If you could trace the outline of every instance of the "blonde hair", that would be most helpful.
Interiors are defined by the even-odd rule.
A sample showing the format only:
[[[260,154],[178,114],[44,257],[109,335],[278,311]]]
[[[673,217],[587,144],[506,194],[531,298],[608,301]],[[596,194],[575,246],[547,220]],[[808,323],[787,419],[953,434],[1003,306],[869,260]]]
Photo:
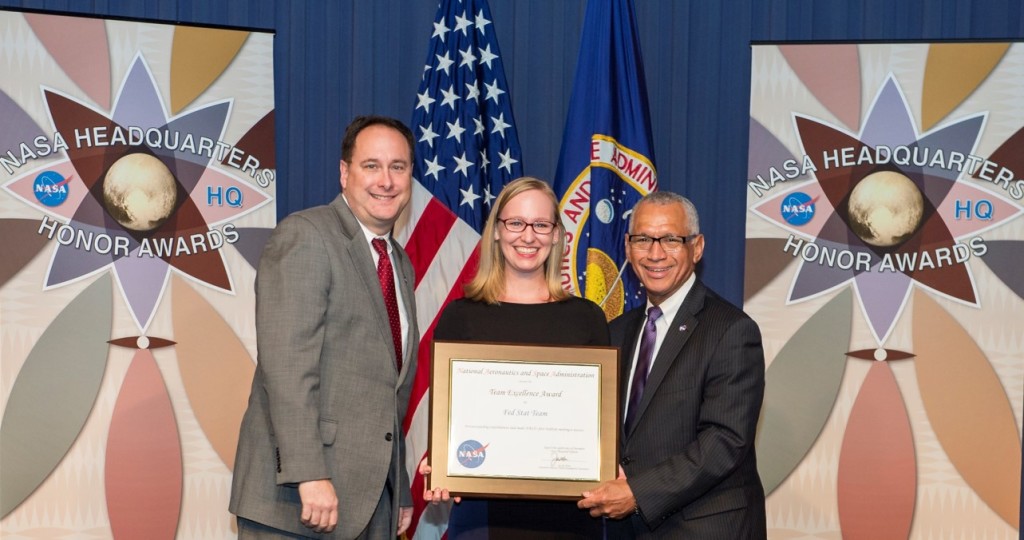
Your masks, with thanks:
[[[554,301],[564,300],[570,296],[561,286],[560,265],[562,254],[560,247],[565,236],[564,229],[557,215],[557,199],[551,187],[544,181],[531,177],[522,177],[511,182],[505,186],[497,197],[483,229],[480,248],[479,266],[476,275],[464,288],[466,298],[491,304],[497,304],[505,291],[505,258],[495,238],[498,217],[510,200],[522,193],[533,190],[541,191],[550,200],[553,211],[552,220],[555,224],[555,229],[552,233],[553,238],[552,247],[545,263],[545,276],[550,298]]]

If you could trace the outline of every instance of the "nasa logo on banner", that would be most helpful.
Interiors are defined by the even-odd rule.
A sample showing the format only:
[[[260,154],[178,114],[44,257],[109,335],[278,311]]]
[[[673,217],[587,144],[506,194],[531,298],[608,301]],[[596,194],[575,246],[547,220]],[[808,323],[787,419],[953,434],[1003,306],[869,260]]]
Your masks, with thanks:
[[[37,201],[49,207],[54,207],[59,206],[67,200],[69,190],[68,185],[70,178],[65,179],[61,174],[55,171],[43,171],[33,180],[33,191]]]

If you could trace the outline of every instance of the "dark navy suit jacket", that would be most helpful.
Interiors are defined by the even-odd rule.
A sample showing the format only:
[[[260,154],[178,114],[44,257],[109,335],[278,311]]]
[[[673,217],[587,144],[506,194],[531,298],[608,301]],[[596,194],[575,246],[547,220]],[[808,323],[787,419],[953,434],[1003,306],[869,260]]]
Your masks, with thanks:
[[[620,461],[638,504],[639,513],[622,521],[609,520],[609,538],[671,538],[736,540],[766,538],[765,495],[757,472],[754,445],[755,433],[763,397],[765,365],[760,333],[755,321],[696,280],[673,320],[653,364],[631,433],[621,433]],[[621,347],[623,360],[621,378],[623,396],[640,330],[645,320],[644,306],[626,313],[614,320],[610,327],[612,343]]]

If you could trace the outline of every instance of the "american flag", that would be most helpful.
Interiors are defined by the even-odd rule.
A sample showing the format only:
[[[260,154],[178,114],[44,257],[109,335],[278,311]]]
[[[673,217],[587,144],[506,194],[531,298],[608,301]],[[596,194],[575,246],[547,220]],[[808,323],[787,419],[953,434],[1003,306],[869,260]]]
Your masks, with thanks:
[[[422,478],[416,468],[426,453],[429,404],[430,346],[436,319],[448,301],[462,296],[462,287],[473,275],[477,266],[479,239],[492,202],[505,184],[522,175],[521,151],[513,118],[509,93],[491,16],[486,0],[442,0],[434,21],[429,50],[410,126],[417,140],[413,192],[408,219],[396,228],[396,238],[404,244],[416,271],[415,295],[418,327],[421,333],[418,363],[408,414],[405,420],[407,463],[415,503],[413,521],[407,536],[416,539],[442,538],[448,525],[447,507],[431,506],[424,511]]]

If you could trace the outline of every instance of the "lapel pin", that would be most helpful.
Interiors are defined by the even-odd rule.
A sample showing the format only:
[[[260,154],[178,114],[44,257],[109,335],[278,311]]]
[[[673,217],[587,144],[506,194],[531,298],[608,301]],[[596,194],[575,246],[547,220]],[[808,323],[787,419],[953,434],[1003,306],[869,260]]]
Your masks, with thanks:
[[[687,329],[687,325],[683,324],[685,325],[680,326],[679,329],[680,332],[685,332]]]

